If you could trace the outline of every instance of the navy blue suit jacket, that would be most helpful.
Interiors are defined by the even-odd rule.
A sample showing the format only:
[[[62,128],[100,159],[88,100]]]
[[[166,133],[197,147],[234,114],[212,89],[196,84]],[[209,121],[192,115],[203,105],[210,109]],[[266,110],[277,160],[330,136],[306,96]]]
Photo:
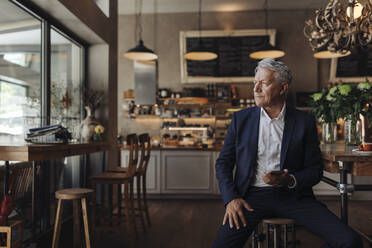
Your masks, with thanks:
[[[259,107],[250,108],[234,113],[232,120],[227,132],[223,147],[216,162],[216,176],[219,182],[219,186],[223,200],[225,205],[235,198],[240,198],[245,196],[250,186],[255,179],[255,171],[257,164],[258,134],[259,133],[260,109]],[[320,180],[323,174],[323,168],[317,135],[315,120],[311,114],[288,107],[286,108],[285,121],[280,157],[280,170],[288,169],[289,173],[295,176],[297,184],[293,190],[297,197],[308,196],[313,196],[312,186],[316,185]],[[233,176],[233,171],[235,165],[236,167],[235,176]]]

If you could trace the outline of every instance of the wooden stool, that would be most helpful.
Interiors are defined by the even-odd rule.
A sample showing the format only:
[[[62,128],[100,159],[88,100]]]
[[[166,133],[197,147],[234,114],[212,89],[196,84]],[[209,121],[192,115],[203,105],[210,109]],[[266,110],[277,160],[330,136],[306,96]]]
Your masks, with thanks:
[[[22,221],[17,220],[15,221],[8,221],[9,225],[7,226],[0,226],[0,234],[1,236],[3,232],[4,233],[6,234],[6,246],[4,246],[0,245],[0,248],[18,248],[22,247],[23,237],[23,225]],[[16,240],[12,240],[12,233],[15,231],[13,230],[17,230],[18,232],[18,236]]]
[[[292,247],[296,247],[296,238],[295,221],[291,219],[281,218],[270,218],[262,220],[263,232],[259,230],[259,224],[255,229],[252,234],[252,248],[260,248],[264,247],[267,248],[272,247],[276,248],[283,247],[288,247],[288,232],[292,231]],[[273,233],[273,242],[271,239],[271,233]]]
[[[295,221],[291,219],[281,218],[271,218],[267,219],[263,219],[262,222],[266,235],[265,243],[265,247],[269,248],[273,242],[273,246],[275,248],[283,247],[286,248],[288,247],[288,231],[292,231],[292,247],[296,247],[296,238]],[[272,243],[271,238],[270,232],[273,232],[273,241]],[[281,238],[281,233],[283,230],[283,238]],[[281,244],[281,241],[283,241],[283,244]]]
[[[73,226],[74,228],[73,233],[80,234],[73,238],[73,247],[81,247],[80,228],[80,221],[78,204],[78,200],[82,199],[81,200],[82,209],[84,226],[85,239],[86,247],[91,248],[89,233],[88,223],[87,210],[86,199],[88,195],[94,192],[92,189],[78,188],[73,188],[69,189],[65,189],[56,191],[55,195],[58,200],[58,204],[56,218],[54,228],[53,241],[52,248],[58,248],[59,244],[60,231],[61,227],[62,207],[62,200],[73,200]]]

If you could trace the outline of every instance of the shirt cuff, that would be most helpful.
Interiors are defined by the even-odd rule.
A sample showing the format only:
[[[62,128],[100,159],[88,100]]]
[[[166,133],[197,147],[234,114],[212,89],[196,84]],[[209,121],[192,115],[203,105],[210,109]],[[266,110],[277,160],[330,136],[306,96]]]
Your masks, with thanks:
[[[295,176],[292,174],[288,175],[291,177],[292,177],[292,178],[294,182],[294,184],[292,186],[288,185],[289,190],[290,189],[294,189],[297,185],[297,182]]]

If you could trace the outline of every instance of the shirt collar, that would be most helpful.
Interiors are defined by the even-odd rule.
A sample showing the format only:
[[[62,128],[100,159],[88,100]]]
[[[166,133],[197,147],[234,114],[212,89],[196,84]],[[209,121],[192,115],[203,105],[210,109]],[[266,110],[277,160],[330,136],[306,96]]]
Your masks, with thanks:
[[[286,111],[286,103],[284,103],[280,113],[279,113],[278,117],[271,119],[267,113],[264,109],[264,108],[261,107],[261,117],[264,117],[268,119],[269,120],[276,120],[283,121],[284,119],[284,118]]]

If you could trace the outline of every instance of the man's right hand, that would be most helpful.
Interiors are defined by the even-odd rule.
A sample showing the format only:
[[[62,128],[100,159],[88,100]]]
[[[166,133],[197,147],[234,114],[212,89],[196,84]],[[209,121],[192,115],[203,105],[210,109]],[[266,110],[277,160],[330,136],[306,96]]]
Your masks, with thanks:
[[[227,220],[229,220],[230,228],[233,228],[234,224],[237,229],[239,229],[240,228],[239,223],[239,217],[244,227],[246,226],[246,221],[243,212],[243,207],[249,211],[254,211],[244,199],[240,198],[236,198],[231,201],[227,204],[223,221],[223,225],[225,225]]]

